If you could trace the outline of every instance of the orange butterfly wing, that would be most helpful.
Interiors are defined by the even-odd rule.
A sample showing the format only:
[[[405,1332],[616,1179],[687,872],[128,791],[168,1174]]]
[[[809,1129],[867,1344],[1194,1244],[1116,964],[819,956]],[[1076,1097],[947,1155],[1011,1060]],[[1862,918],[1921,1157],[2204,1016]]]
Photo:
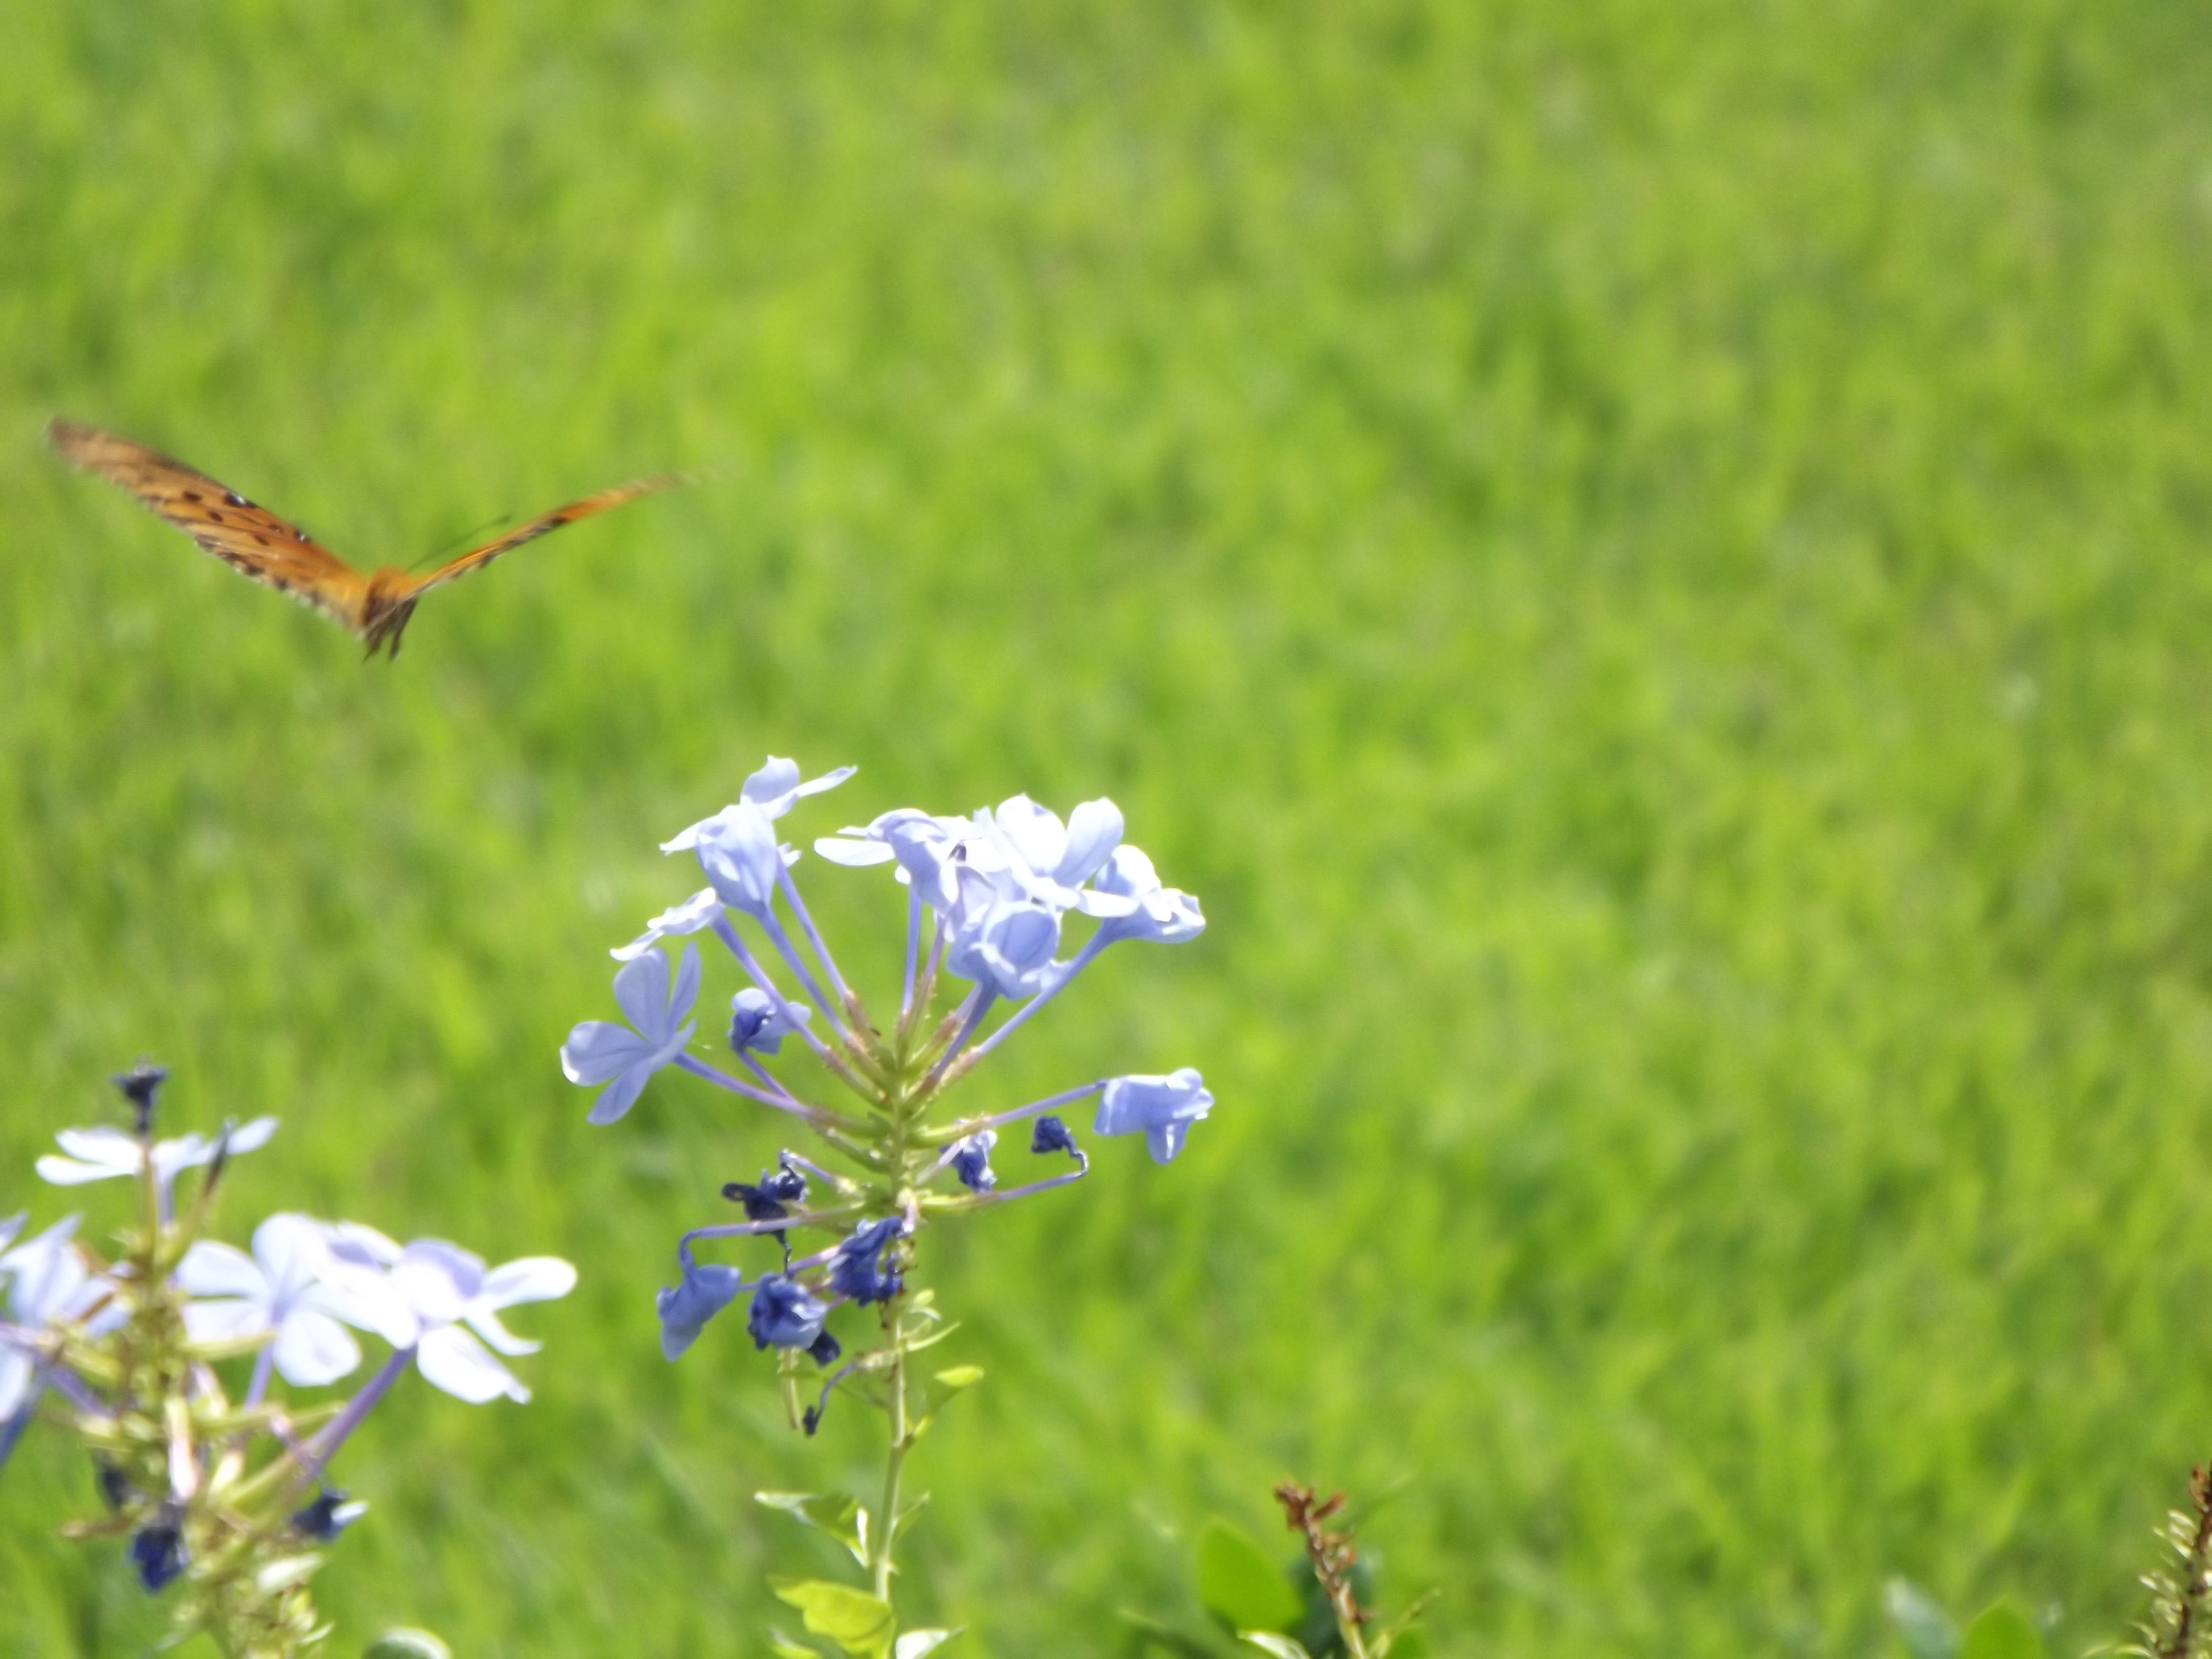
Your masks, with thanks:
[[[503,554],[567,525],[620,506],[637,498],[687,482],[682,475],[665,475],[632,482],[599,492],[548,512],[502,536],[459,556],[410,584],[406,592],[410,599],[434,586],[448,583],[480,568]]]
[[[73,465],[130,491],[145,507],[234,568],[320,610],[356,634],[362,631],[368,582],[362,574],[292,525],[207,476],[165,454],[114,434],[58,418],[48,426],[48,440],[57,452]]]

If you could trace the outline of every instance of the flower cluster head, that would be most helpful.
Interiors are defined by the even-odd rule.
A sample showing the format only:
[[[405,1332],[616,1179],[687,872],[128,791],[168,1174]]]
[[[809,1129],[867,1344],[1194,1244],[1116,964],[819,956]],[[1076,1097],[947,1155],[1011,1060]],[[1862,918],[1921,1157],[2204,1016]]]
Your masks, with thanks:
[[[599,1091],[588,1119],[609,1124],[634,1109],[651,1077],[671,1067],[793,1121],[812,1138],[811,1158],[786,1147],[759,1179],[720,1184],[745,1218],[694,1227],[678,1241],[678,1282],[657,1292],[664,1354],[672,1360],[690,1349],[711,1320],[742,1299],[751,1341],[784,1354],[784,1376],[799,1355],[828,1367],[845,1354],[829,1323],[849,1306],[878,1340],[831,1378],[881,1372],[937,1316],[909,1284],[920,1234],[936,1221],[1065,1186],[1088,1175],[1090,1160],[1055,1109],[1096,1099],[1095,1133],[1143,1136],[1155,1161],[1172,1161],[1212,1103],[1195,1070],[1100,1079],[1012,1109],[955,1115],[945,1107],[949,1092],[1116,943],[1186,943],[1205,927],[1198,900],[1164,884],[1147,854],[1125,841],[1123,813],[1104,798],[1079,804],[1065,818],[1023,794],[962,817],[902,807],[811,842],[821,860],[848,868],[888,867],[904,898],[905,963],[896,1020],[872,1018],[813,921],[796,878],[805,854],[783,836],[783,821],[809,798],[847,781],[851,767],[806,780],[794,762],[773,757],[739,789],[738,800],[663,842],[664,852],[690,854],[708,884],[653,917],[637,938],[613,951],[621,1022],[588,1020],[574,1027],[560,1056],[569,1080]],[[693,1048],[703,975],[693,936],[711,933],[726,949],[744,981],[732,996],[725,1054]],[[1073,1163],[1027,1181],[1002,1180],[1000,1129],[1026,1121],[1026,1152]],[[700,1260],[695,1248],[706,1240],[753,1241],[776,1249],[757,1278],[734,1265]],[[796,1051],[816,1065],[814,1087],[770,1066]],[[794,1257],[792,1237],[811,1232],[827,1240],[815,1253]],[[672,973],[667,952],[684,940]]]
[[[398,1378],[410,1370],[461,1400],[528,1399],[528,1389],[499,1360],[536,1350],[500,1322],[501,1310],[566,1294],[576,1277],[568,1263],[540,1256],[489,1269],[471,1254],[436,1239],[401,1246],[372,1228],[283,1211],[260,1222],[246,1250],[204,1236],[228,1159],[265,1144],[277,1126],[267,1117],[206,1137],[155,1138],[159,1070],[143,1066],[115,1080],[133,1109],[133,1128],[65,1129],[36,1169],[49,1183],[70,1187],[126,1176],[141,1189],[137,1223],[121,1232],[121,1254],[107,1261],[81,1240],[72,1215],[25,1239],[21,1216],[0,1224],[0,1463],[38,1415],[54,1417],[91,1449],[109,1516],[79,1531],[125,1535],[134,1573],[150,1594],[183,1580],[179,1631],[212,1630],[228,1652],[291,1655],[314,1642],[320,1630],[305,1588],[318,1559],[301,1550],[335,1540],[366,1508],[322,1481],[330,1461]],[[277,1391],[328,1389],[362,1368],[363,1334],[382,1340],[390,1351],[373,1376],[349,1397],[318,1402]],[[234,1361],[246,1370],[236,1403],[220,1368]],[[198,1189],[179,1202],[179,1178],[201,1170]]]

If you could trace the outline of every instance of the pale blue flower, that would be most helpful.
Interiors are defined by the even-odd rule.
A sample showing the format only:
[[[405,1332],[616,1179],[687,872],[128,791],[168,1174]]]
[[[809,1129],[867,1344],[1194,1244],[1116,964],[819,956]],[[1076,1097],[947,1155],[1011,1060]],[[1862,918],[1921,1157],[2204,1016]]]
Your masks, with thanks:
[[[802,783],[795,762],[773,757],[744,784],[738,801],[691,825],[660,846],[665,854],[691,849],[723,903],[758,918],[768,915],[783,866],[799,857],[796,851],[780,848],[773,821],[788,811],[802,798],[835,787],[853,775],[854,769],[848,766]]]
[[[198,1300],[185,1304],[186,1333],[196,1341],[211,1342],[274,1333],[253,1393],[258,1401],[269,1367],[295,1386],[322,1386],[350,1374],[362,1361],[361,1349],[343,1325],[380,1333],[392,1326],[392,1293],[380,1279],[348,1273],[332,1260],[326,1224],[304,1215],[281,1213],[267,1218],[254,1231],[252,1255],[227,1244],[202,1239],[190,1247],[176,1271],[179,1285]]]
[[[112,1280],[93,1274],[72,1241],[78,1220],[72,1215],[0,1255],[0,1282],[7,1285],[6,1313],[12,1328],[24,1338],[33,1338],[51,1326],[90,1317],[87,1328],[95,1335],[117,1328],[129,1316]],[[33,1404],[45,1382],[37,1361],[18,1345],[0,1338],[0,1425]]]
[[[1134,902],[1131,912],[1103,921],[1098,937],[1101,941],[1139,939],[1165,943],[1182,943],[1201,933],[1206,923],[1195,896],[1163,885],[1149,857],[1133,845],[1115,848],[1100,871],[1095,884],[1100,890]]]
[[[801,781],[799,769],[794,760],[770,756],[761,769],[748,777],[741,789],[740,800],[756,805],[770,818],[779,817],[791,811],[799,799],[834,788],[855,774],[857,769],[851,765],[843,766],[810,781]]]
[[[812,1010],[803,1004],[786,1001],[781,1007],[764,991],[749,987],[736,993],[732,999],[732,1016],[727,1039],[733,1052],[775,1055],[785,1036],[800,1032],[810,1021]]]
[[[1000,805],[992,820],[1035,877],[1073,892],[1097,871],[1121,840],[1124,826],[1122,813],[1110,799],[1103,798],[1078,805],[1065,826],[1056,814],[1019,793]],[[1071,908],[1078,902],[1072,896],[1066,902]]]
[[[1185,1067],[1166,1076],[1125,1076],[1110,1080],[1105,1087],[1093,1127],[1094,1133],[1109,1136],[1144,1132],[1152,1159],[1163,1165],[1171,1161],[1181,1149],[1189,1124],[1206,1116],[1213,1100],[1195,1069]]]
[[[105,1127],[60,1131],[55,1139],[69,1157],[46,1155],[34,1166],[41,1178],[56,1185],[75,1185],[112,1178],[137,1176],[149,1155],[143,1142],[120,1129]],[[211,1164],[224,1139],[210,1140],[195,1133],[155,1143],[150,1149],[151,1168],[166,1209],[176,1178],[185,1170]],[[228,1132],[226,1157],[257,1149],[269,1139],[278,1126],[277,1119],[264,1115]]]
[[[722,1264],[685,1264],[678,1287],[659,1289],[655,1300],[662,1329],[661,1343],[665,1358],[672,1363],[694,1343],[707,1322],[729,1305],[744,1285],[738,1269]]]
[[[1060,936],[1060,909],[1049,902],[1024,895],[1012,884],[964,865],[956,871],[958,896],[944,962],[948,973],[988,987],[998,995],[1018,1000],[1035,994],[1050,985],[1055,969],[1054,958]]]
[[[978,834],[976,823],[969,819],[934,815],[913,808],[899,808],[881,815],[864,828],[846,828],[838,837],[820,837],[813,843],[817,853],[829,861],[848,866],[860,867],[897,860],[899,881],[911,884],[924,902],[945,911],[957,900],[948,872],[956,854],[969,837]]]
[[[628,963],[615,975],[614,994],[630,1025],[592,1020],[575,1025],[561,1051],[562,1067],[571,1082],[587,1086],[606,1084],[587,1117],[593,1125],[615,1122],[629,1110],[652,1074],[678,1058],[696,1027],[688,1018],[698,991],[701,969],[696,946],[686,945],[672,991],[665,954],[655,949]]]
[[[418,1370],[433,1386],[471,1403],[482,1403],[501,1395],[526,1403],[531,1391],[484,1348],[511,1357],[535,1352],[540,1345],[513,1334],[496,1316],[509,1306],[562,1297],[574,1289],[577,1275],[573,1265],[555,1257],[524,1258],[487,1271],[482,1258],[442,1240],[418,1240],[406,1246],[389,1268],[390,1282],[406,1304],[416,1326],[411,1346]]]
[[[610,953],[616,960],[627,962],[640,957],[664,937],[690,935],[712,927],[722,914],[722,903],[715,890],[710,886],[696,893],[649,921],[645,933],[628,945],[611,950]]]

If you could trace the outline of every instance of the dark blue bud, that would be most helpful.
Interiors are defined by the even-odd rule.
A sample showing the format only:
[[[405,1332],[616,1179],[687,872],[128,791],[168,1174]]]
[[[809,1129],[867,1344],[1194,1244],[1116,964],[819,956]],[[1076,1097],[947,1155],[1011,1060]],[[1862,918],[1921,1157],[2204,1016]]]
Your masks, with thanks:
[[[164,1508],[161,1518],[142,1528],[133,1536],[130,1547],[130,1556],[143,1587],[149,1595],[160,1592],[185,1571],[191,1558],[172,1508]]]
[[[842,1346],[835,1336],[824,1329],[809,1347],[808,1352],[819,1367],[826,1368],[841,1358]]]
[[[348,1502],[348,1495],[343,1490],[326,1488],[290,1518],[293,1528],[307,1537],[326,1544],[332,1541],[361,1515],[365,1506]]]
[[[104,1460],[95,1460],[95,1478],[98,1489],[106,1505],[112,1510],[120,1510],[127,1505],[133,1494],[127,1479],[118,1468]]]
[[[1057,1152],[1075,1152],[1078,1146],[1072,1133],[1060,1118],[1054,1115],[1045,1115],[1034,1121],[1030,1146],[1031,1153],[1039,1155]]]
[[[989,1165],[988,1158],[994,1137],[988,1130],[960,1143],[952,1155],[952,1166],[962,1185],[979,1193],[988,1193],[995,1186],[995,1176]]]
[[[759,1184],[733,1182],[725,1185],[721,1194],[726,1199],[743,1204],[749,1219],[757,1221],[784,1218],[789,1212],[787,1206],[804,1202],[807,1188],[804,1176],[786,1166],[774,1170],[763,1171]]]
[[[158,1091],[168,1073],[165,1068],[142,1062],[128,1073],[115,1075],[112,1080],[134,1108],[135,1132],[142,1139],[150,1133]]]

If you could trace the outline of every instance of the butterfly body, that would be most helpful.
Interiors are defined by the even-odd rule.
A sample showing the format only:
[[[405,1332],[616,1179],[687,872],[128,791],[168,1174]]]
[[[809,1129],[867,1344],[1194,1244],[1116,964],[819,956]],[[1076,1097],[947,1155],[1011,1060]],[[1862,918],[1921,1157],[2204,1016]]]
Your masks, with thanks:
[[[49,442],[70,464],[120,486],[155,514],[241,573],[318,609],[364,641],[371,657],[381,647],[395,657],[402,635],[422,592],[480,568],[501,555],[551,531],[681,481],[674,477],[656,477],[616,487],[552,510],[420,577],[388,565],[365,575],[299,528],[217,481],[165,454],[112,434],[58,418],[48,428]]]

